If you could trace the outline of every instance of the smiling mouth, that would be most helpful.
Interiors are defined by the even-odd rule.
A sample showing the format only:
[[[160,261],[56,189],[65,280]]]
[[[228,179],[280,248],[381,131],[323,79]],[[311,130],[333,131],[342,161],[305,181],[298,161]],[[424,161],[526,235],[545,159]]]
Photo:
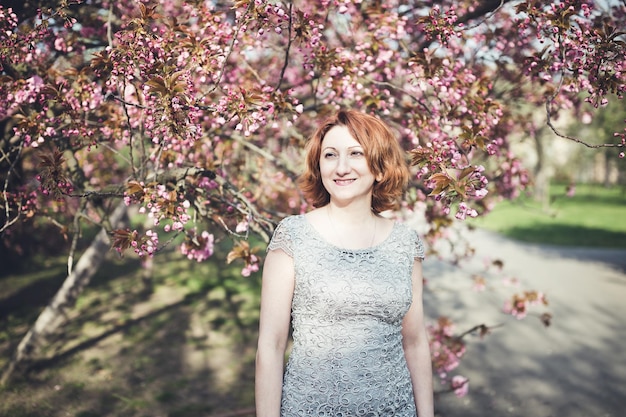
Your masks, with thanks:
[[[335,179],[334,182],[338,185],[342,186],[344,185],[348,185],[354,182],[356,180],[354,179]]]

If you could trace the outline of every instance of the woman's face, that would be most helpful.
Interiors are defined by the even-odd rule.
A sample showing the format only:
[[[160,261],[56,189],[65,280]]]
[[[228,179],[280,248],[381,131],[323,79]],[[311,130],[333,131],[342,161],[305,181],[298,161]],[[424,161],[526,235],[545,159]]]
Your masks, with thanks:
[[[332,201],[344,204],[363,199],[371,201],[373,186],[376,179],[371,171],[363,148],[359,143],[350,133],[346,126],[335,126],[327,132],[322,141],[319,165],[323,185],[329,194]]]

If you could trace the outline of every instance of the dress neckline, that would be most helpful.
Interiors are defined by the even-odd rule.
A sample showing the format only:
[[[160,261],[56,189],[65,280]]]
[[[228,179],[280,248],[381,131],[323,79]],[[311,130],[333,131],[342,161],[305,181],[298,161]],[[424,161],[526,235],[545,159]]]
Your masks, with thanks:
[[[391,231],[388,234],[382,241],[376,244],[367,247],[354,249],[350,248],[345,248],[332,243],[327,240],[311,223],[304,214],[298,215],[301,217],[307,228],[311,230],[313,237],[320,241],[326,245],[338,251],[349,253],[366,253],[371,252],[376,250],[387,243],[391,238],[400,224],[396,221],[394,221]]]

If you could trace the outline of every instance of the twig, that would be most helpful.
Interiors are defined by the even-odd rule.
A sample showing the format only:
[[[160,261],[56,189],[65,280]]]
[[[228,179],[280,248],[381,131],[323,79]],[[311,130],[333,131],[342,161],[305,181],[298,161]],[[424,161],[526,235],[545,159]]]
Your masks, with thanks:
[[[124,161],[130,164],[130,160],[124,155],[116,149],[111,146],[106,142],[102,141],[103,142],[99,142],[95,145],[100,146],[102,146],[112,152],[118,157]]]
[[[489,0],[485,1],[483,0],[473,11],[469,12],[462,16],[457,19],[457,23],[464,23],[477,18],[486,16],[479,24],[485,23],[483,22],[491,16],[496,12],[506,3],[511,0]],[[498,4],[496,7],[496,3]]]
[[[264,224],[266,226],[272,223],[267,220],[259,213],[254,205],[231,183],[223,177],[217,177],[216,180],[224,189],[245,205],[247,211],[244,210],[236,205],[232,205],[232,207],[241,213],[247,215],[251,221],[250,224],[253,225],[258,224],[262,228],[255,231],[268,243],[270,237],[267,229],[260,224]]]
[[[206,95],[213,93],[219,85],[223,76],[228,61],[231,55],[238,37],[242,24],[240,22],[237,26],[232,39],[228,47],[228,51],[226,56],[219,70],[217,78],[213,87]],[[252,7],[254,7],[255,3],[254,1],[250,1],[247,8],[245,13],[241,18],[241,20],[249,13]]]
[[[112,30],[112,18],[113,4],[115,3],[111,2],[109,7],[107,19],[107,37],[108,43],[111,48],[113,47]]]
[[[181,232],[179,231],[178,231],[166,241],[162,244],[158,246],[155,250],[153,254],[159,253],[160,252],[168,246],[173,241],[179,236]]]
[[[6,222],[5,223],[1,228],[0,226],[0,234],[2,233],[19,220],[22,206],[20,201],[20,203],[18,203],[17,211],[17,215],[12,219]]]
[[[245,140],[238,135],[232,135],[231,139],[241,144],[245,147],[249,149],[258,154],[267,160],[273,163],[280,168],[284,170],[286,175],[293,181],[295,182],[299,175],[290,168],[285,164],[283,159],[280,159],[265,150],[250,142]]]
[[[432,115],[432,112],[429,107],[411,93],[405,89],[387,81],[380,81],[372,79],[373,78],[365,77],[366,80],[372,83],[381,85],[389,87],[402,93],[407,95],[413,100],[422,108],[430,114]]]
[[[563,67],[560,72],[559,82],[553,94],[546,100],[546,123],[556,136],[576,142],[590,148],[602,148],[615,147],[620,148],[624,147],[624,143],[616,144],[607,144],[607,143],[596,145],[590,144],[580,139],[561,133],[553,124],[551,118],[552,103],[561,91],[565,77],[565,67]],[[564,43],[561,38],[561,34],[559,32],[558,39],[558,43],[560,46],[560,58],[563,63],[566,62],[566,59]]]
[[[110,98],[121,103],[125,106],[129,106],[134,107],[141,109],[148,109],[148,107],[140,104],[139,103],[135,103],[129,102],[123,99],[119,96],[112,93],[108,93],[105,95],[105,99]]]
[[[470,30],[475,28],[481,25],[496,14],[503,6],[505,2],[504,0],[501,0],[499,5],[493,10],[491,12],[487,12],[485,16],[480,21],[475,24],[474,25],[462,28],[461,31],[466,30]]]
[[[552,101],[551,99],[546,102],[547,125],[553,132],[557,136],[566,139],[570,140],[583,145],[589,148],[609,148],[613,147],[618,148],[622,148],[626,146],[622,143],[613,144],[609,143],[605,143],[596,145],[588,143],[580,139],[561,133],[552,123],[550,114],[551,110],[551,105]]]
[[[289,59],[289,55],[292,42],[292,26],[293,14],[292,16],[293,1],[289,1],[289,9],[288,32],[288,41],[285,52],[285,57],[281,71],[278,83],[275,89],[275,92],[279,90],[283,80],[286,69],[288,65]]]
[[[7,220],[4,225],[0,229],[0,233],[4,232],[7,229],[18,221],[21,215],[22,209],[21,211],[22,205],[21,201],[17,203],[17,209],[15,217],[9,221],[11,212],[7,192],[9,185],[9,181],[13,172],[14,174],[14,168],[16,164],[19,159],[22,152],[24,146],[24,142],[20,140],[17,152],[17,156],[10,164],[5,180],[3,188],[3,197],[5,201],[5,215]],[[2,155],[6,155],[6,159],[9,160],[9,155],[4,153],[4,150]]]
[[[60,190],[62,194],[68,197],[78,198],[99,197],[124,197],[124,193],[116,192],[109,192],[91,191],[87,191],[83,193],[68,193]]]
[[[150,107],[137,103],[130,102],[123,99],[119,96],[108,92],[105,98],[109,98],[114,100],[126,106],[134,107],[143,110],[150,109]],[[195,109],[203,110],[205,111],[216,112],[217,108],[210,106],[209,106],[196,103],[188,105],[182,105],[181,107],[186,110]],[[257,78],[260,79],[260,78],[257,74]]]
[[[501,323],[493,326],[488,326],[484,324],[480,324],[473,327],[459,335],[454,338],[460,340],[469,334],[473,333],[478,330],[480,330],[482,334],[483,334],[493,329],[504,326],[505,325]]]

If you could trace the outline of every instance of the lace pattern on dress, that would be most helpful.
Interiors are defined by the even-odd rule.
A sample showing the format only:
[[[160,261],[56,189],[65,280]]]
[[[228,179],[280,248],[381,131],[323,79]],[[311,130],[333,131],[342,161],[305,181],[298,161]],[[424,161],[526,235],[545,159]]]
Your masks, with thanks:
[[[424,261],[425,257],[425,251],[424,246],[422,240],[418,237],[416,232],[415,231],[414,237],[416,242],[414,246],[415,250],[414,254],[414,258],[419,260]]]
[[[266,251],[281,249],[290,256],[293,257],[292,240],[289,234],[289,228],[287,224],[289,222],[288,218],[281,221],[275,230]]]

